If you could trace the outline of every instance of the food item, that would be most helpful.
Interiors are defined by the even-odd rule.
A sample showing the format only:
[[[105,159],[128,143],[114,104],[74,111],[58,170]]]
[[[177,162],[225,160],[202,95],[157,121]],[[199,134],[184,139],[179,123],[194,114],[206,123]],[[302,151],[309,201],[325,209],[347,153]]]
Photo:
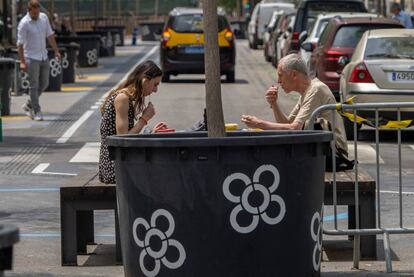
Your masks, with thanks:
[[[225,130],[228,131],[234,131],[239,129],[239,125],[236,123],[229,123],[225,124]]]

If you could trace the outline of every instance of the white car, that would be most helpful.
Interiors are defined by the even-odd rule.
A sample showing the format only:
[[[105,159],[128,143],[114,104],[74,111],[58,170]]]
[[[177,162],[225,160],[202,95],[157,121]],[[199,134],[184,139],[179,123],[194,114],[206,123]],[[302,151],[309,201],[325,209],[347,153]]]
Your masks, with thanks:
[[[254,49],[257,49],[258,45],[263,45],[263,35],[265,30],[265,26],[269,21],[274,11],[282,10],[288,13],[295,11],[294,3],[267,3],[259,2],[255,7],[253,11],[252,16],[248,25],[248,34],[249,46]]]
[[[264,54],[266,61],[271,61],[271,56],[269,56],[269,41],[271,37],[274,34],[272,34],[277,26],[278,22],[284,13],[284,11],[274,11],[272,16],[269,22],[266,26],[265,31],[263,37],[263,44]]]
[[[355,49],[352,57],[348,64],[343,69],[340,80],[340,93],[341,101],[354,97],[353,103],[381,103],[414,101],[414,29],[378,29],[365,32]],[[412,119],[414,115],[414,109],[401,109],[402,113],[402,119]],[[380,110],[379,115],[386,120],[396,120],[396,113],[391,114]],[[373,111],[358,111],[358,115],[373,119],[374,115]],[[350,121],[345,121],[345,126],[348,132],[352,132],[352,125]],[[344,58],[338,62],[347,63],[346,59]]]
[[[327,13],[319,14],[309,30],[304,31],[300,34],[300,38],[303,42],[300,48],[300,53],[303,59],[306,63],[310,70],[310,60],[312,51],[316,48],[320,35],[325,28],[331,18],[336,17],[348,18],[357,17],[379,17],[380,15],[372,13],[355,13],[349,12],[345,13],[332,13]],[[313,73],[311,72],[312,77]]]

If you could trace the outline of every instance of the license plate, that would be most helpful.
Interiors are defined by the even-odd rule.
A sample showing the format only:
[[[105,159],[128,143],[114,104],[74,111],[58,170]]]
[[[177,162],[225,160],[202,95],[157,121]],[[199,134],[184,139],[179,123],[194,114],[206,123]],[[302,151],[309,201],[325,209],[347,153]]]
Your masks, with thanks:
[[[401,71],[399,72],[392,72],[391,75],[391,80],[397,82],[414,82],[414,71]]]
[[[204,52],[204,47],[185,47],[184,49],[184,53],[189,54],[203,54]]]

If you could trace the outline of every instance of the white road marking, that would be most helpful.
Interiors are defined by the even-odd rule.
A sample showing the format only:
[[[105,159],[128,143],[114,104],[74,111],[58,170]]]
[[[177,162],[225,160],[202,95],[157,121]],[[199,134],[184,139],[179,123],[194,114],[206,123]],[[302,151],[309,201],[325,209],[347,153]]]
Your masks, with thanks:
[[[99,157],[100,143],[98,142],[89,142],[91,143],[86,143],[76,154],[69,162],[72,163],[98,163],[99,161]]]
[[[358,144],[357,148],[358,150],[358,159],[359,163],[364,164],[376,164],[376,152],[374,148],[370,145]],[[349,159],[354,159],[354,146],[353,142],[348,144],[348,149]],[[380,155],[379,160],[379,164],[384,164],[384,160],[383,160]]]
[[[414,150],[414,145],[408,145],[410,148]]]
[[[60,144],[65,143],[69,140],[81,125],[92,115],[94,111],[92,110],[88,110],[61,136],[56,142],[56,143]]]
[[[379,192],[383,193],[388,194],[399,194],[399,191],[393,191],[382,190]],[[414,192],[404,192],[403,190],[402,195],[414,195]]]
[[[32,174],[37,174],[54,175],[72,176],[76,176],[78,174],[73,173],[69,173],[55,172],[48,172],[44,171],[50,166],[50,163],[40,163],[34,170],[33,168]]]
[[[66,143],[73,135],[82,124],[91,116],[94,111],[95,110],[88,110],[77,120],[62,136],[62,137],[57,140],[56,143],[61,144]],[[136,66],[147,59],[156,52],[159,47],[160,46],[154,46],[150,51],[139,60],[138,61],[124,76],[116,85],[101,97],[101,99],[104,99],[111,90],[116,87],[120,85],[135,68]]]
[[[96,110],[101,106],[97,105],[93,105],[95,106],[91,106],[90,109],[95,110]]]

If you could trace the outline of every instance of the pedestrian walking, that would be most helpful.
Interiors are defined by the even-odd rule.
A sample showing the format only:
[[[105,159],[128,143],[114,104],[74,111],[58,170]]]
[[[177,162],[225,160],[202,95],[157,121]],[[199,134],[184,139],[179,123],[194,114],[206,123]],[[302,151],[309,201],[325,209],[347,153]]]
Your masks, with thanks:
[[[398,3],[395,2],[391,4],[390,10],[393,15],[392,18],[397,20],[407,28],[413,28],[413,25],[411,17],[409,14],[403,11],[402,12],[401,5]]]
[[[61,56],[56,43],[54,33],[52,29],[48,18],[46,14],[40,12],[40,4],[39,0],[29,0],[27,6],[28,12],[21,20],[18,26],[18,37],[17,44],[20,63],[20,69],[28,73],[28,79],[30,83],[29,92],[29,99],[22,107],[26,114],[32,119],[38,121],[44,120],[40,109],[39,98],[42,92],[47,88],[49,81],[49,63],[46,39],[53,49],[56,59],[60,60]]]
[[[109,184],[115,183],[115,175],[114,162],[110,160],[109,155],[108,147],[105,141],[106,137],[114,135],[129,134],[136,134],[141,132],[155,114],[155,109],[151,101],[145,107],[145,97],[157,92],[157,88],[161,81],[162,73],[161,69],[152,61],[147,61],[138,65],[130,74],[125,81],[109,93],[101,107],[102,120],[100,125],[101,143],[99,162],[99,178],[101,182]],[[160,122],[153,129],[153,133],[164,130],[168,127],[164,122]]]

